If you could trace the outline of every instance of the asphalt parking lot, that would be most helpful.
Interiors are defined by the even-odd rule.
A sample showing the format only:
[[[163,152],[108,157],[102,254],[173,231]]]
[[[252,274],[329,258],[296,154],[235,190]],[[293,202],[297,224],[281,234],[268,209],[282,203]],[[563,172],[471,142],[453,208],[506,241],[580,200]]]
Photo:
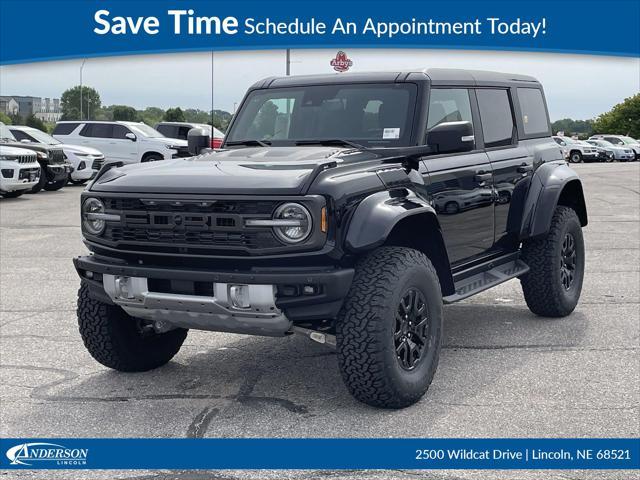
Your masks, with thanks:
[[[416,405],[400,411],[377,410],[358,403],[348,393],[339,376],[334,352],[299,336],[279,339],[191,331],[180,353],[165,367],[142,375],[112,372],[95,362],[85,350],[77,330],[75,307],[78,280],[70,258],[86,251],[81,241],[78,216],[81,187],[66,186],[63,190],[0,201],[0,385],[0,434],[4,437],[528,437],[638,437],[640,433],[640,163],[576,165],[584,181],[590,220],[586,229],[587,265],[582,299],[575,312],[566,319],[542,319],[531,314],[524,303],[518,281],[512,281],[459,304],[446,307],[444,344],[438,372],[426,397]],[[223,472],[215,475],[204,472],[66,472],[55,478],[292,478],[347,477],[386,478],[541,478],[540,472],[405,472]],[[546,472],[545,478],[631,478],[621,472]],[[23,473],[28,478],[52,478],[44,473]],[[4,472],[6,478],[15,478],[17,472]]]

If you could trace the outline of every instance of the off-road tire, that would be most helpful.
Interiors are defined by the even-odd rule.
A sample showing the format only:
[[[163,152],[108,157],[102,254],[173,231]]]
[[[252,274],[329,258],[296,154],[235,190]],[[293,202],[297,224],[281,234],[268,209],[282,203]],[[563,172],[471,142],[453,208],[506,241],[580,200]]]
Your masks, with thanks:
[[[1,198],[17,198],[26,193],[26,190],[17,190],[15,191],[0,193]]]
[[[424,395],[432,381],[439,359],[442,331],[442,295],[437,274],[430,260],[419,251],[402,247],[381,247],[366,256],[358,263],[350,291],[336,322],[337,355],[341,374],[350,393],[358,400],[371,406],[387,408],[403,408],[416,402]],[[394,333],[399,302],[408,289],[417,289],[424,297],[429,323],[429,341],[425,343],[425,350],[413,369],[408,371],[401,366],[394,342]]]
[[[64,187],[67,183],[68,182],[68,178],[64,178],[64,179],[54,182],[50,183],[46,183],[43,187],[45,191],[55,191],[59,190]]]
[[[83,283],[78,293],[77,312],[79,330],[85,346],[93,358],[106,367],[125,372],[138,372],[147,371],[164,365],[178,352],[186,337],[188,330],[184,329],[177,329],[162,333],[154,333],[143,335],[138,328],[136,319],[128,315],[119,307],[98,301],[90,297],[88,287]]]
[[[584,242],[581,225],[576,212],[571,208],[564,206],[558,206],[555,210],[548,233],[541,237],[525,241],[522,250],[522,259],[530,268],[529,272],[520,278],[525,300],[530,310],[537,315],[547,317],[563,317],[569,315],[575,308],[579,299],[584,277],[585,255]],[[563,243],[567,234],[571,235],[575,241],[576,261],[574,279],[568,290],[563,286],[561,276],[561,268]]]

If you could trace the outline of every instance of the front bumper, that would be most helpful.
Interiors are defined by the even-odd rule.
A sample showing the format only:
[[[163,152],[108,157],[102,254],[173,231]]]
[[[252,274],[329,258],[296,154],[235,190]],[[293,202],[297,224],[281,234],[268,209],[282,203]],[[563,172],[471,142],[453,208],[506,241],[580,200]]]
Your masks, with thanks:
[[[30,189],[38,183],[40,175],[40,166],[37,164],[28,165],[8,164],[9,168],[3,168],[7,166],[7,162],[2,162],[2,172],[0,172],[0,191],[7,192]],[[10,176],[4,177],[10,172],[12,172]]]
[[[92,297],[105,303],[121,305],[129,314],[157,322],[167,322],[180,327],[237,333],[278,336],[290,333],[294,323],[331,319],[336,317],[349,290],[355,270],[348,268],[306,267],[261,269],[248,272],[191,270],[111,263],[106,259],[92,255],[74,258],[74,264],[82,281],[88,285]],[[250,307],[238,308],[231,305],[228,293],[231,286],[248,285],[248,290],[261,297],[257,301],[252,299]]]

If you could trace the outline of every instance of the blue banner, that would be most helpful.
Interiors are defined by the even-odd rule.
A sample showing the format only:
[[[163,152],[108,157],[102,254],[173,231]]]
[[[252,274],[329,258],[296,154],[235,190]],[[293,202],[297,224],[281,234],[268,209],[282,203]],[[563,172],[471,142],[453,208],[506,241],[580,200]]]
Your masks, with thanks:
[[[357,1],[309,0],[302,2],[283,0],[260,1],[132,0],[75,1],[71,0],[0,0],[0,65],[57,59],[159,52],[242,49],[369,47],[380,48],[455,48],[471,50],[517,50],[563,52],[629,56],[640,56],[640,4],[637,0],[581,1],[452,1],[377,0]]]
[[[0,468],[5,469],[636,469],[640,468],[640,439],[372,439],[77,439],[16,439],[0,439],[1,458]]]

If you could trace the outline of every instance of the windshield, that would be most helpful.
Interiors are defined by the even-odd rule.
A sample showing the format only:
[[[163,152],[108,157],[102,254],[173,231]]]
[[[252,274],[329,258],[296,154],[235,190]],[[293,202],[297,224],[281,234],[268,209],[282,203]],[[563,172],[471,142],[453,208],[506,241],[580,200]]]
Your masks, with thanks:
[[[153,128],[145,124],[126,124],[127,128],[128,127],[135,132],[134,133],[141,135],[145,137],[154,138],[164,138],[164,135]]]
[[[630,137],[625,136],[621,136],[620,139],[626,144],[633,144],[638,143],[636,140]]]
[[[0,140],[13,142],[17,141],[16,139],[10,131],[4,124],[0,124]]]
[[[33,137],[37,142],[50,145],[56,145],[61,143],[52,136],[37,129],[33,128],[29,128],[27,129],[23,129],[24,132],[31,137]]]
[[[295,145],[299,142],[310,144],[314,141],[343,140],[367,146],[396,146],[409,145],[417,86],[411,84],[352,84],[348,85],[326,85],[268,89],[252,91],[244,102],[225,141],[232,143],[237,142],[258,141],[276,146]]]
[[[613,147],[615,146],[611,143],[607,141],[603,140],[599,140],[595,142],[598,145],[604,147]]]

